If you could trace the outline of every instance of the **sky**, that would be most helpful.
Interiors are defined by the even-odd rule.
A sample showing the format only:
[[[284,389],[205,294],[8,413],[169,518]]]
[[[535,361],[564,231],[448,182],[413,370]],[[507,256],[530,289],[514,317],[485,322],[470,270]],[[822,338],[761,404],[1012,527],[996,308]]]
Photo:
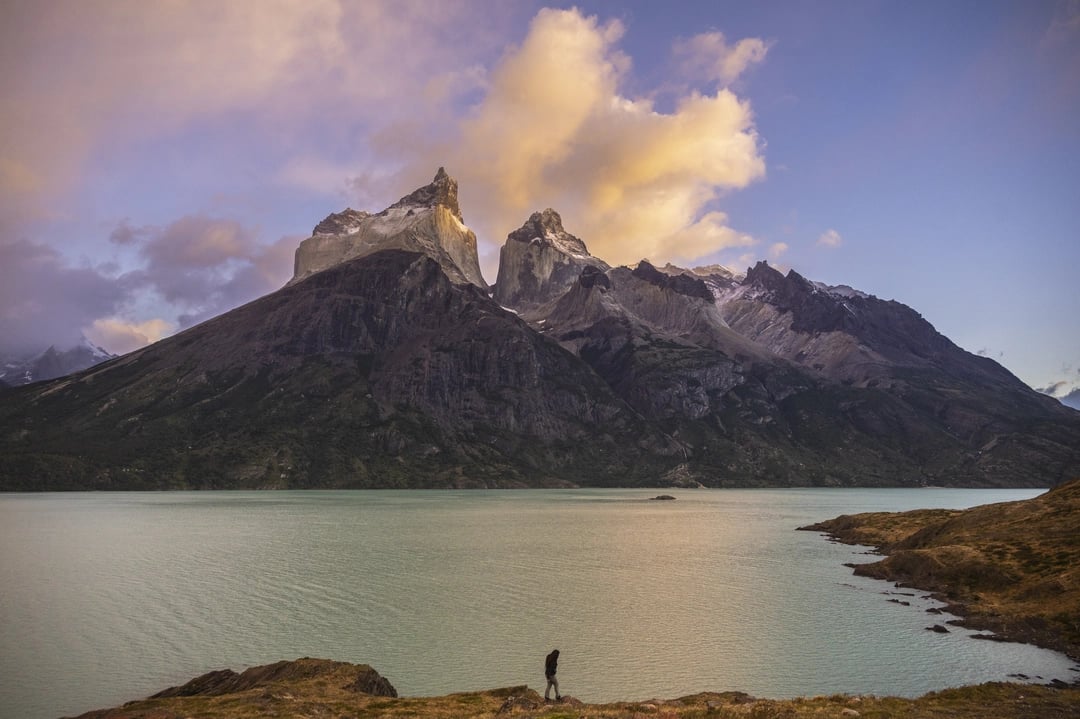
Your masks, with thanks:
[[[534,211],[553,206],[568,229],[609,263],[723,264],[741,272],[761,259],[827,284],[843,284],[911,306],[959,346],[998,361],[1031,386],[1061,396],[1080,388],[1080,1],[835,2],[539,2],[364,0],[81,0],[4,0],[0,16],[0,355],[74,344],[82,335],[117,354],[135,349],[277,289],[291,277],[294,250],[320,220],[347,207],[377,211],[430,180],[441,165],[457,180],[464,221],[477,233],[484,276],[495,281],[499,246]]]

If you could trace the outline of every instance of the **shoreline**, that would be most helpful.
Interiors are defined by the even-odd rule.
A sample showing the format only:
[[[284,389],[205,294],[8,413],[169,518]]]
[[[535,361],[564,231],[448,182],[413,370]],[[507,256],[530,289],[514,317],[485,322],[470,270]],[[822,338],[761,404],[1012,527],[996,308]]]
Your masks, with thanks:
[[[208,672],[180,686],[165,689],[145,699],[127,702],[116,708],[95,710],[78,715],[73,719],[180,719],[193,716],[247,719],[264,716],[311,716],[359,719],[426,717],[437,719],[496,719],[500,717],[579,719],[643,719],[651,716],[673,719],[760,717],[795,719],[826,716],[843,717],[869,716],[926,719],[948,716],[960,719],[1018,719],[1022,717],[1074,717],[1080,712],[1080,684],[989,683],[934,691],[913,699],[885,696],[840,694],[789,699],[759,699],[740,691],[704,692],[673,699],[588,704],[566,695],[559,701],[546,701],[538,691],[525,685],[428,697],[399,697],[391,683],[370,666],[321,659],[303,658],[250,668],[240,674],[227,669]]]
[[[1062,653],[1080,664],[1080,586],[1075,585],[1080,573],[1080,541],[1074,528],[1080,520],[1080,480],[1070,481],[1031,499],[956,510],[937,509],[845,515],[797,529],[821,532],[837,543],[870,547],[883,558],[868,563],[847,563],[855,575],[892,582],[895,586],[923,591],[946,605],[942,610],[959,617],[950,623],[974,630],[994,632],[994,640],[1026,643]]]

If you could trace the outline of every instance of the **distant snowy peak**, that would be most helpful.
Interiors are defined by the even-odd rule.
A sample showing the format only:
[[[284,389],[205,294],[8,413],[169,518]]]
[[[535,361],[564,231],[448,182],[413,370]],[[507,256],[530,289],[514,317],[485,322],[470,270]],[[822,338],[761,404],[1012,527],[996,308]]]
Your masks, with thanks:
[[[819,282],[815,281],[811,283],[818,289],[836,297],[849,299],[857,297],[864,299],[872,298],[875,296],[853,288],[847,285],[838,285],[832,286]]]
[[[457,196],[457,184],[441,166],[431,183],[412,192],[379,213],[371,213],[350,208],[330,215],[315,226],[311,237],[301,242],[296,252],[292,283],[339,264],[384,250],[396,249],[422,253],[436,260],[454,283],[468,283],[487,289],[479,267],[476,236],[463,222]]]
[[[109,352],[103,348],[93,343],[84,336],[81,341],[81,346],[88,350],[92,358],[102,361],[115,358],[117,356]]]
[[[77,345],[62,350],[52,346],[39,353],[18,357],[7,357],[0,361],[0,381],[9,386],[17,386],[68,375],[91,367],[117,357],[83,337]]]
[[[683,275],[703,281],[713,296],[718,301],[740,285],[745,278],[745,275],[719,264],[708,265],[691,268],[684,268],[668,263],[664,267],[658,268],[660,272],[672,276]]]

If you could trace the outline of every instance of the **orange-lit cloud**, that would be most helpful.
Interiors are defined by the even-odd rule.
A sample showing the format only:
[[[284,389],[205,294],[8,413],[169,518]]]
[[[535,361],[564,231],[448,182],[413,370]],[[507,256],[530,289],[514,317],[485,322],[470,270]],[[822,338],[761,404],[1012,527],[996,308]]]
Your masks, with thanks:
[[[328,196],[348,194],[363,200],[359,207],[376,210],[429,178],[441,164],[460,180],[462,207],[488,253],[535,210],[552,206],[597,255],[616,263],[641,259],[691,261],[722,249],[755,244],[714,203],[722,194],[763,178],[766,169],[749,104],[725,86],[706,92],[686,90],[665,110],[623,91],[632,61],[617,47],[626,28],[571,10],[539,11],[519,47],[505,48],[506,30],[521,10],[499,4],[413,0],[233,0],[227,3],[125,0],[44,1],[8,4],[0,13],[0,106],[0,242],[22,236],[30,221],[73,217],[79,192],[103,179],[117,188],[132,177],[90,175],[92,171],[123,173],[123,152],[164,147],[180,155],[185,132],[230,119],[252,147],[263,147],[273,167],[266,180]],[[78,324],[130,338],[154,336],[143,327],[151,316],[184,326],[277,287],[288,277],[297,237],[269,242],[254,228],[220,213],[207,218],[204,204],[181,204],[179,221],[141,216],[136,206],[112,211],[132,218],[113,230],[107,256],[130,264],[80,277],[115,285],[101,303],[85,303],[98,314],[72,313]],[[726,83],[765,55],[754,38],[726,45],[721,35],[693,38],[685,61],[713,57],[705,72]],[[134,314],[138,295],[148,291],[172,304],[176,314]],[[50,256],[54,276],[74,271],[60,251]],[[39,289],[27,288],[28,301],[52,308]]]
[[[624,29],[617,21],[604,23],[575,11],[543,10],[534,18],[525,41],[495,68],[487,94],[471,116],[465,120],[453,167],[461,180],[463,204],[475,218],[479,235],[499,242],[535,209],[551,206],[560,211],[569,230],[584,238],[593,253],[613,263],[630,263],[644,257],[690,261],[727,247],[750,245],[754,239],[729,227],[724,213],[705,210],[722,190],[741,188],[764,176],[765,166],[749,105],[724,88],[709,96],[692,91],[679,99],[671,112],[660,112],[648,100],[623,97],[618,88],[631,63],[615,46]]]
[[[128,322],[116,317],[98,318],[89,326],[83,329],[83,333],[91,342],[116,354],[124,354],[143,347],[175,332],[177,328],[175,324],[159,318],[138,322]]]

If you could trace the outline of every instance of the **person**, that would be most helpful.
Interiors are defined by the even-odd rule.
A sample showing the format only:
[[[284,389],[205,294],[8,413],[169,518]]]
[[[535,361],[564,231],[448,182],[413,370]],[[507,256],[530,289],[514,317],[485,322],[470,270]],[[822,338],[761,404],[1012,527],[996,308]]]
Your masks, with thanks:
[[[550,701],[549,692],[553,686],[556,693],[556,701],[561,701],[562,698],[559,689],[558,681],[556,677],[558,657],[559,657],[559,650],[555,649],[545,658],[545,674],[547,681],[544,697],[546,701]]]

